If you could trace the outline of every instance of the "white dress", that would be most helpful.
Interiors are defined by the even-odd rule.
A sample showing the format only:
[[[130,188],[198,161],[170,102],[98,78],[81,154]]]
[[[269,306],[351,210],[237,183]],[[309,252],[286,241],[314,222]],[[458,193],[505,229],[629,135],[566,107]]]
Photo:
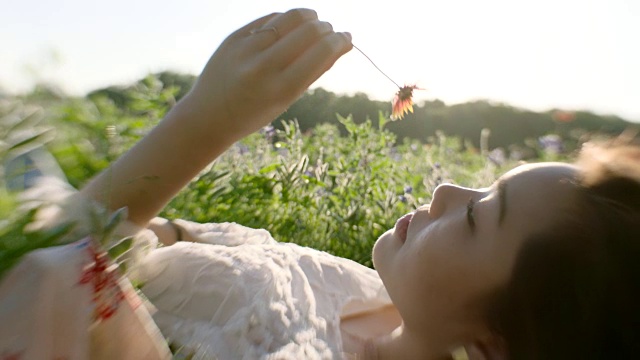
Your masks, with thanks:
[[[183,242],[151,251],[136,268],[134,281],[142,282],[142,292],[158,310],[152,316],[164,335],[187,354],[194,352],[196,358],[237,359],[342,359],[342,343],[339,325],[341,317],[369,311],[392,303],[377,273],[373,270],[347,259],[336,257],[327,253],[289,243],[277,243],[266,230],[255,230],[234,223],[202,224],[178,220],[179,225],[199,238],[200,243]]]

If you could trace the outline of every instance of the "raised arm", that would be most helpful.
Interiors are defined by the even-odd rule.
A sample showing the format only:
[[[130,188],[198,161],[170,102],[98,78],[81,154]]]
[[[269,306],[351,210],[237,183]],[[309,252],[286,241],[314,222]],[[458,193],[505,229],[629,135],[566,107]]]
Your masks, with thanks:
[[[161,210],[171,198],[201,170],[235,142],[272,121],[290,105],[319,77],[332,66],[337,59],[351,49],[351,36],[347,33],[335,33],[329,23],[319,21],[315,12],[307,9],[297,9],[282,13],[275,13],[256,20],[231,34],[211,57],[191,92],[183,98],[151,132],[110,167],[88,183],[81,192],[112,209],[128,206],[129,220],[143,226]]]

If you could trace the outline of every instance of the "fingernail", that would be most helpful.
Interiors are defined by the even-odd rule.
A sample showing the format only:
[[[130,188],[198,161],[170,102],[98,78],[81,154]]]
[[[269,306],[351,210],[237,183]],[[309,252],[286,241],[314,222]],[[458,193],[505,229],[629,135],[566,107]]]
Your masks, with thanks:
[[[350,42],[352,41],[352,37],[351,33],[347,32],[342,32],[342,33],[348,40]]]

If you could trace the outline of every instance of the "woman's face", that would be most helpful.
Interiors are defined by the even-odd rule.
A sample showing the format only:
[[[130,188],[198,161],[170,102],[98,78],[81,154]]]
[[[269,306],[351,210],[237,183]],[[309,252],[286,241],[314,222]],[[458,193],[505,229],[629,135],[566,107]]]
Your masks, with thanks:
[[[572,180],[576,174],[575,166],[557,163],[545,163],[520,166],[504,175],[489,188],[474,190],[451,185],[441,185],[435,190],[431,204],[419,208],[415,212],[400,219],[394,228],[382,235],[376,243],[373,252],[373,262],[403,320],[405,330],[442,344],[470,337],[484,326],[484,309],[481,301],[508,281],[517,255],[525,240],[536,231],[547,227],[571,206],[573,190]]]

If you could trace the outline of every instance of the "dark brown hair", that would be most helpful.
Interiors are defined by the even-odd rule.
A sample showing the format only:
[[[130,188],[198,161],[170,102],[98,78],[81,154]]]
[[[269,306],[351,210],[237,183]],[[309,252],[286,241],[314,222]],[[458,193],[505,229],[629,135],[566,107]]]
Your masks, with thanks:
[[[621,359],[640,358],[640,147],[619,146],[613,148],[589,147],[583,151],[577,164],[580,172],[576,185],[576,200],[573,211],[560,217],[552,227],[543,230],[526,241],[517,258],[510,282],[500,292],[495,306],[490,313],[490,323],[507,344],[510,359]]]

